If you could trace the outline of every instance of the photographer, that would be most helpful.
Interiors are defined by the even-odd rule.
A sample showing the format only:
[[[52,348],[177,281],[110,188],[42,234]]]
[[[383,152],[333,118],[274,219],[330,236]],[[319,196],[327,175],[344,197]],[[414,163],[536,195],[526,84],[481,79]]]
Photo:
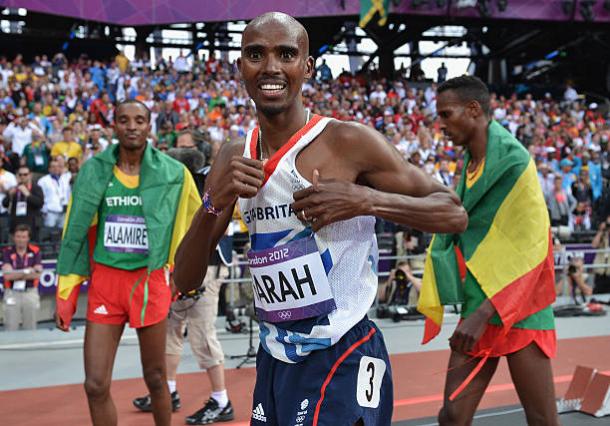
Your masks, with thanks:
[[[176,376],[182,353],[185,330],[188,330],[188,337],[191,349],[201,369],[205,370],[210,381],[212,390],[210,398],[204,403],[203,407],[185,419],[187,424],[206,424],[218,421],[228,421],[234,419],[234,412],[226,390],[224,368],[224,354],[216,333],[215,322],[218,312],[218,304],[220,284],[218,277],[220,262],[217,258],[215,264],[211,262],[201,287],[186,294],[178,294],[172,278],[172,294],[177,297],[171,305],[167,329],[166,352],[167,380],[172,399],[172,407],[175,412],[181,405],[180,398],[176,388]],[[205,179],[205,168],[206,158],[196,147],[193,135],[190,131],[181,132],[176,141],[176,148],[168,150],[168,154],[185,165],[193,176],[200,192],[202,192]],[[142,411],[151,411],[150,395],[133,399],[134,406]]]
[[[584,272],[584,260],[581,256],[572,258],[568,267],[568,272],[567,276],[572,298],[575,304],[579,304],[577,297],[580,294],[583,303],[586,303],[586,296],[590,296],[593,292],[590,286],[586,284],[586,276]]]
[[[419,277],[414,276],[407,261],[402,261],[397,264],[396,269],[392,270],[383,288],[379,301],[384,302],[388,305],[398,304],[403,305],[416,305],[418,296],[422,281]],[[411,292],[414,286],[416,292]]]
[[[609,236],[610,228],[610,216],[607,216],[605,221],[600,223],[598,230],[592,242],[592,247],[601,251],[596,254],[594,264],[599,265],[605,265],[602,267],[596,268],[595,271],[593,294],[610,293],[610,252],[608,252],[610,245],[610,240]]]

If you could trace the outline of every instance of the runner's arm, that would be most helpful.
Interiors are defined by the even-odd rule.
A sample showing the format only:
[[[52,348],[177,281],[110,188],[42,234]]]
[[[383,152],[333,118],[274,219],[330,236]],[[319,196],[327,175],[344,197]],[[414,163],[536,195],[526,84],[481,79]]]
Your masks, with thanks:
[[[205,208],[202,206],[196,214],[189,229],[180,244],[176,253],[176,260],[173,278],[177,288],[183,293],[200,287],[206,274],[210,258],[214,252],[221,237],[223,236],[232,216],[232,208],[224,209],[220,217],[206,212]]]
[[[203,205],[196,214],[176,253],[176,264],[174,272],[174,280],[179,290],[184,293],[199,287],[203,281],[207,270],[209,260],[232,218],[233,210],[238,197],[252,197],[256,195],[263,182],[262,162],[244,158],[242,154],[244,149],[244,144],[230,143],[222,146],[214,163],[206,182],[205,190],[209,195],[213,207],[223,212],[219,216],[209,213]]]
[[[410,226],[426,232],[451,233],[460,233],[466,229],[468,221],[467,214],[455,192],[434,180],[420,169],[405,161],[397,150],[392,146],[376,131],[365,126],[353,123],[340,123],[334,130],[331,139],[342,141],[334,146],[335,155],[347,162],[350,169],[356,170],[357,176],[356,184],[342,180],[324,179],[324,174],[320,175],[316,185],[295,193],[295,202],[292,206],[293,210],[305,213],[305,217],[312,220],[312,229],[316,231],[327,224],[363,215],[372,215],[394,222]]]

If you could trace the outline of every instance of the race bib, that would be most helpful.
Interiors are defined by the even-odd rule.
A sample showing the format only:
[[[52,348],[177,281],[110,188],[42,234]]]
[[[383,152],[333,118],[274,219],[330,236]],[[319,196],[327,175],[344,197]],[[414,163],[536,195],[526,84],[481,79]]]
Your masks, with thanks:
[[[147,230],[144,218],[139,216],[114,215],[107,216],[104,228],[104,246],[108,251],[115,252],[129,253],[148,254],[148,249]]]
[[[295,241],[269,249],[256,251],[250,250],[247,255],[253,282],[253,290],[257,315],[261,320],[273,323],[298,320],[326,314],[335,310],[336,306],[322,261],[315,241],[313,237]]]
[[[27,202],[25,201],[17,201],[15,211],[15,215],[18,216],[26,216],[27,214]]]

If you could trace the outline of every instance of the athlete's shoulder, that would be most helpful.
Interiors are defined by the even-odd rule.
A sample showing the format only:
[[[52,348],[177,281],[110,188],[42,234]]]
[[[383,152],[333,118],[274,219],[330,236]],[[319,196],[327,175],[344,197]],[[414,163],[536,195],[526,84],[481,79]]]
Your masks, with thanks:
[[[386,144],[382,135],[374,129],[370,127],[360,123],[352,121],[347,121],[331,120],[327,125],[325,132],[326,138],[331,147],[339,149],[343,151],[346,149],[354,148],[353,152],[365,152],[367,147],[375,148],[379,144]]]

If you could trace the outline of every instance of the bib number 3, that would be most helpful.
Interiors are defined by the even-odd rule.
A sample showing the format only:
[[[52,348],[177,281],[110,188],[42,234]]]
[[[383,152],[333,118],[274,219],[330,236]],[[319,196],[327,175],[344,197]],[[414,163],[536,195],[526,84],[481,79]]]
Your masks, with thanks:
[[[356,395],[358,404],[363,407],[372,408],[376,408],[379,406],[381,385],[386,369],[386,364],[384,360],[378,358],[363,356],[360,361],[357,384]]]

